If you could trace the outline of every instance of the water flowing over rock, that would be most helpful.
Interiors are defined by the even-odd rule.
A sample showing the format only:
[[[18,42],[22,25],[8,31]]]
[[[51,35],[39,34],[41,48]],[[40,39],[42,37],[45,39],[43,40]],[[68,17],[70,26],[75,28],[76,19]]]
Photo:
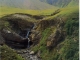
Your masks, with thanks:
[[[5,40],[7,44],[10,44],[14,46],[17,46],[17,48],[22,47],[27,47],[28,45],[28,38],[25,38],[14,32],[4,29],[1,31],[1,34]],[[31,42],[30,40],[29,44]]]
[[[5,27],[5,26],[0,30],[1,34],[0,32],[0,45],[5,43],[7,45],[11,48],[17,52],[17,54],[21,55],[25,60],[42,60],[39,58],[40,57],[36,55],[35,52],[30,50],[31,47],[29,47],[33,44],[34,45],[38,44],[39,41],[41,37],[41,35],[39,31],[33,29],[36,29],[36,25],[37,27],[36,22],[30,21],[33,20],[35,21],[34,18],[36,19],[36,16],[31,17],[31,16],[25,14],[21,14],[15,13],[17,14],[12,14],[5,16],[1,18],[0,19],[1,20],[2,20],[6,21],[9,25]]]

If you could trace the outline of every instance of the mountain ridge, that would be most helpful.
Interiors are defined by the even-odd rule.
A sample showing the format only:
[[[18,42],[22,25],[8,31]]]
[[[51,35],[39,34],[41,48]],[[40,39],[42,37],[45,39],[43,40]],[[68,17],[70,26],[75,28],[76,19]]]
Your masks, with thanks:
[[[69,5],[70,7],[72,3],[73,6],[74,5],[78,5],[79,3],[78,4],[79,0],[39,0],[42,2],[49,3],[47,4],[53,5],[59,7],[65,7]]]
[[[49,4],[42,2],[38,0],[37,1],[35,0],[13,0],[15,1],[11,0],[0,0],[0,6],[6,6],[19,8],[26,9],[39,10],[44,9],[55,8],[57,8]]]
[[[78,2],[80,1],[77,0],[0,0],[0,6],[5,6],[18,8],[25,9],[38,10],[47,9],[51,9],[51,8],[55,9],[59,7],[60,8],[65,7],[69,6],[67,7],[71,6],[75,6],[79,4]]]

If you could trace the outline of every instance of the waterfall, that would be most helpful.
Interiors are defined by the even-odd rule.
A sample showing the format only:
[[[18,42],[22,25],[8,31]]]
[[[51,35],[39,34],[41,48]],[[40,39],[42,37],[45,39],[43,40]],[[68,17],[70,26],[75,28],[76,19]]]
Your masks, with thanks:
[[[30,42],[29,35],[32,28],[33,30],[34,26],[34,24],[31,29],[27,29],[27,31],[26,29],[27,33],[25,37],[26,38],[28,39],[28,43],[27,48],[31,47],[30,46]]]
[[[27,33],[25,37],[26,38],[28,39],[28,43],[27,48],[31,47],[30,46],[30,43],[29,45],[30,41],[29,37],[30,29],[27,29]]]
[[[28,38],[29,34],[30,31],[28,29],[27,32],[26,38]]]
[[[28,49],[30,45],[29,42],[30,44],[30,39],[28,37],[28,47],[27,45]]]

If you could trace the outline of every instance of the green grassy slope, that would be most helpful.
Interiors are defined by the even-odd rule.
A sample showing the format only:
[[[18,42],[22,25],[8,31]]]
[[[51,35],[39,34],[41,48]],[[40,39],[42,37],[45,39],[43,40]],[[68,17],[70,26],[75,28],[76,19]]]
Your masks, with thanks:
[[[79,21],[78,17],[79,15],[79,11],[77,7],[73,8],[73,7],[70,8],[66,8],[60,9],[61,11],[55,15],[45,18],[44,20],[54,20],[56,18],[62,18],[62,19],[65,23],[63,29],[64,30],[66,34],[65,39],[61,42],[57,43],[59,44],[55,46],[57,47],[52,47],[52,49],[50,50],[47,48],[46,43],[47,42],[46,39],[51,35],[49,34],[55,33],[52,31],[54,31],[58,28],[53,29],[55,28],[46,28],[46,29],[42,31],[42,37],[38,45],[35,46],[31,49],[36,52],[41,51],[40,57],[41,55],[42,60],[79,60],[79,33],[78,35],[79,31],[78,28],[79,30]]]
[[[35,15],[46,15],[50,14],[56,10],[56,8],[52,9],[40,10],[33,10],[23,9],[10,7],[0,7],[0,17],[3,16],[14,13],[25,13]]]
[[[68,7],[74,6],[72,7],[77,6],[79,5],[79,0],[73,0],[68,4]]]
[[[79,12],[79,10],[78,6],[74,6],[76,7],[66,7],[58,10],[60,10],[60,12],[56,14],[45,18],[44,20],[47,19],[47,20],[55,18],[56,16],[60,17],[58,16],[62,17],[61,16],[65,17],[69,17],[71,15],[76,12]],[[55,12],[56,11],[52,12],[55,13]]]
[[[79,21],[78,17],[79,13],[79,9],[78,6],[74,6],[76,7],[67,7],[60,9],[58,9],[61,11],[57,13],[52,15],[53,16],[48,16],[42,20],[53,20],[57,21],[58,20],[54,18],[62,18],[62,19],[65,23],[63,29],[64,30],[66,34],[65,39],[61,42],[55,47],[50,51],[49,50],[46,46],[46,40],[48,37],[49,36],[53,33],[54,33],[57,28],[56,29],[53,25],[54,28],[51,28],[52,26],[45,29],[46,30],[41,31],[42,37],[38,45],[34,46],[32,49],[33,51],[38,52],[40,49],[41,53],[41,56],[42,60],[79,60],[79,56],[78,58],[79,54],[79,47],[78,49],[79,45],[79,38],[78,34],[79,30],[78,31],[79,27]],[[55,9],[55,10],[53,9],[45,10],[26,10],[15,8],[5,7],[1,7],[0,16],[1,17],[8,14],[17,13],[26,13],[34,15],[47,15],[45,14],[49,15],[56,12],[54,11],[56,10],[57,12],[58,10]],[[6,53],[4,52],[6,49],[5,47],[5,50],[3,46],[3,58],[5,55],[4,54]],[[19,57],[18,57],[17,56],[18,60],[23,59]],[[5,25],[9,24],[7,22],[6,21]],[[0,24],[2,23],[1,21]],[[12,57],[11,55],[10,57]],[[9,58],[8,56],[7,58]]]
[[[0,7],[0,16],[3,16],[8,14],[17,13],[25,13],[34,14],[38,14],[39,11],[35,10],[29,10],[16,8],[6,7]]]
[[[5,44],[4,46],[0,46],[1,52],[1,57],[0,55],[1,59],[2,60],[25,60],[13,50],[7,46]]]

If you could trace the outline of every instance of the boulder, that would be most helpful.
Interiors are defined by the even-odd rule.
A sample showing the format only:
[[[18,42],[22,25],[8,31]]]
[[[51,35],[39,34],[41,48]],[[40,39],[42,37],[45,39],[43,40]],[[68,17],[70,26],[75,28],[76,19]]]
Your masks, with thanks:
[[[5,40],[8,40],[17,42],[21,43],[22,42],[27,41],[27,39],[22,37],[16,33],[14,32],[8,31],[10,30],[3,29],[1,32],[1,34]]]
[[[34,51],[32,51],[28,54],[33,55],[34,55]]]
[[[2,31],[2,35],[6,40],[10,40],[19,42],[23,40],[23,38],[16,33],[14,32],[8,31],[10,30],[3,29]]]

